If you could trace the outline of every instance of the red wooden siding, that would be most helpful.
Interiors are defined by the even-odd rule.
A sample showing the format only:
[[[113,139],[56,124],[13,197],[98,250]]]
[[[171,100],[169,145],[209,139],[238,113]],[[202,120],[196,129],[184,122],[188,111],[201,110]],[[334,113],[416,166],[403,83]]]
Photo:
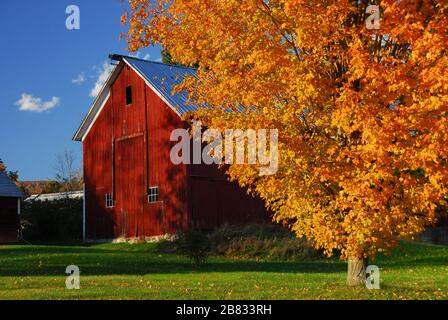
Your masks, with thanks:
[[[17,241],[18,237],[19,224],[18,207],[18,198],[0,197],[0,243],[11,242]]]
[[[128,67],[125,66],[113,85],[112,90],[114,126],[114,137],[118,138],[132,135],[142,133],[146,131],[146,125],[145,121],[146,117],[145,98],[145,82],[133,71]],[[132,104],[126,105],[126,86],[132,86]]]
[[[112,110],[112,99],[109,99],[84,141],[83,146],[84,175],[86,194],[86,210],[87,214],[86,218],[87,236],[91,239],[106,239],[116,237],[119,233],[117,230],[116,218],[114,210],[106,208],[105,197],[105,193],[113,193],[112,178],[113,173],[112,168],[113,163],[112,152],[113,136],[111,123],[113,123]]]
[[[236,183],[228,181],[223,171],[216,166],[202,165],[189,165],[189,181],[191,193],[191,203],[190,207],[191,217],[194,227],[202,229],[212,229],[217,226],[226,224],[233,225],[242,225],[252,223],[262,223],[270,221],[270,215],[265,208],[263,200],[248,195],[245,189],[239,187]]]
[[[115,141],[115,147],[116,189],[115,187],[116,210],[118,214],[118,220],[122,228],[119,236],[129,238],[133,238],[144,234],[144,224],[143,213],[145,201],[145,191],[146,193],[144,174],[144,135],[136,135],[120,139]]]
[[[172,165],[170,158],[170,151],[173,144],[170,140],[171,131],[185,127],[185,123],[179,117],[144,81],[136,72],[125,66],[111,87],[110,97],[83,142],[84,172],[86,191],[86,200],[87,238],[92,239],[108,239],[122,237],[132,238],[174,233],[191,225],[206,229],[210,229],[224,223],[233,223],[260,222],[267,215],[261,201],[247,196],[243,190],[225,180],[224,174],[215,167],[200,165]],[[155,203],[148,203],[148,187],[159,187],[159,200]],[[106,208],[105,194],[112,193],[117,204],[112,208]],[[132,86],[132,104],[126,106],[126,90],[128,86]]]
[[[111,88],[113,105],[113,130],[114,148],[113,152],[114,162],[113,166],[114,176],[114,198],[116,202],[115,213],[117,229],[115,232],[116,236],[125,237],[137,237],[144,236],[144,211],[146,188],[146,141],[147,137],[145,91],[145,83],[137,74],[128,67],[124,67],[122,71]],[[126,104],[126,89],[129,85],[132,90],[132,104]]]
[[[148,163],[149,169],[148,186],[159,186],[159,203],[147,205],[158,226],[158,232],[169,233],[173,233],[180,229],[186,228],[188,224],[186,194],[187,192],[186,165],[173,165],[170,159],[170,153],[171,149],[170,136],[172,131],[179,128],[183,128],[184,124],[175,112],[162,101],[157,94],[148,87],[146,87],[146,93],[148,109],[147,121],[148,125]]]

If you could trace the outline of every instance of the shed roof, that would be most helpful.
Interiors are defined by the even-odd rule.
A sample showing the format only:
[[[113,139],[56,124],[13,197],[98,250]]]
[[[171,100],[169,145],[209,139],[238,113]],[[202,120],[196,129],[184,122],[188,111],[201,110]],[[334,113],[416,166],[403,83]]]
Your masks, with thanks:
[[[186,76],[196,76],[196,70],[191,68],[163,63],[144,60],[133,57],[118,55],[110,55],[111,59],[121,61],[114,69],[95,100],[73,138],[76,141],[82,141],[87,134],[109,97],[110,87],[115,80],[122,69],[123,65],[127,65],[133,69],[140,77],[142,77],[147,85],[154,90],[159,97],[180,116],[189,111],[194,111],[198,108],[188,103],[188,95],[185,91],[176,93],[173,93],[174,86],[181,83]]]
[[[73,191],[69,192],[52,193],[46,194],[35,194],[25,199],[25,202],[40,201],[52,201],[66,199],[82,199],[84,196],[84,191]]]
[[[17,186],[12,182],[8,176],[5,171],[0,171],[0,197],[23,197],[23,194]]]

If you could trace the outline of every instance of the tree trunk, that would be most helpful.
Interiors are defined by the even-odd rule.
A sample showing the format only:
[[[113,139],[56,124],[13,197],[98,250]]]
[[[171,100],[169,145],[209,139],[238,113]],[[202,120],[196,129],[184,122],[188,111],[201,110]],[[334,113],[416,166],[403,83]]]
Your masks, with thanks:
[[[349,258],[348,261],[348,265],[347,284],[350,286],[365,286],[367,261],[366,259],[353,258]]]

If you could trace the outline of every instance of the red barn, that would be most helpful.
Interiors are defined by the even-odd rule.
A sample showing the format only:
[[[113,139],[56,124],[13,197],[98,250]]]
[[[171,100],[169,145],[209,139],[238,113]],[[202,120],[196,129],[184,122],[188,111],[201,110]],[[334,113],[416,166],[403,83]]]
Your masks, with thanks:
[[[19,230],[20,202],[23,195],[19,188],[11,181],[6,173],[0,170],[0,243],[15,242],[18,240]]]
[[[180,82],[186,75],[194,75],[194,69],[114,55],[111,59],[119,61],[73,138],[83,143],[83,155],[85,190],[84,229],[86,239],[141,238],[174,233],[189,227],[211,229],[224,224],[237,224],[258,223],[268,220],[268,214],[261,200],[250,196],[235,183],[228,182],[225,175],[216,166],[208,165],[173,164],[170,159],[170,152],[174,142],[170,141],[171,131],[187,127],[180,117],[186,112],[195,110],[194,106],[188,105],[186,93],[172,94],[173,85]]]

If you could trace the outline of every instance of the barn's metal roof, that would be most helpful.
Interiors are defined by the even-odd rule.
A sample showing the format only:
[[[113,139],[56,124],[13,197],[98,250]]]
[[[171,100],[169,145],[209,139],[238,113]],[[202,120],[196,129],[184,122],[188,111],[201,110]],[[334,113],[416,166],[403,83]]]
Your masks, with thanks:
[[[129,66],[143,78],[148,86],[152,88],[160,98],[180,116],[189,111],[195,111],[197,108],[193,105],[189,104],[187,94],[185,91],[173,94],[174,86],[181,83],[186,76],[196,76],[196,70],[191,68],[163,63],[144,60],[133,57],[118,55],[110,55],[110,59],[121,61],[113,71],[101,90],[83,121],[72,139],[78,141],[82,141],[87,134],[96,119],[97,115],[101,112],[102,108],[109,97],[110,87],[117,77],[122,68],[125,64]]]
[[[191,68],[143,60],[131,57],[123,57],[124,60],[153,87],[153,89],[163,96],[170,106],[175,109],[180,116],[189,111],[194,111],[198,108],[188,103],[188,94],[184,91],[173,94],[173,88],[184,80],[188,76],[196,77],[196,70]]]
[[[0,171],[0,197],[23,197],[23,194],[17,186],[12,182],[4,171]]]

